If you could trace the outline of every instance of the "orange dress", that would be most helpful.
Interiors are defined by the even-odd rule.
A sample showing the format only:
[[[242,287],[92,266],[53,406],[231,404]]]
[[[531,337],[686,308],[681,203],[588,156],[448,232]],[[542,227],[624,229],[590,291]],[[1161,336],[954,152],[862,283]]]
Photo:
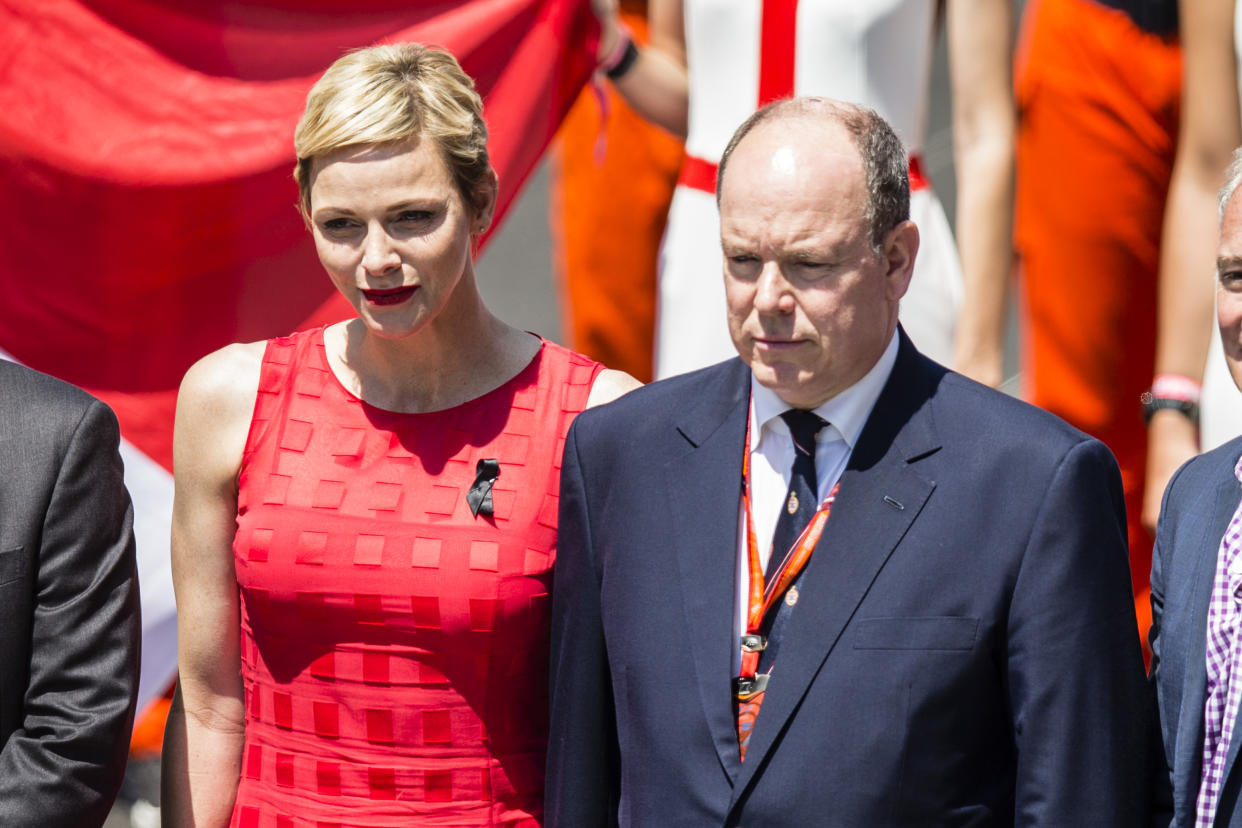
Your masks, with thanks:
[[[647,383],[653,375],[658,256],[668,209],[682,161],[682,141],[643,120],[605,80],[601,90],[607,101],[607,113],[601,111],[597,91],[588,84],[566,116],[549,156],[553,251],[562,292],[563,328],[571,347]],[[621,14],[639,42],[647,42],[646,2],[621,2]]]
[[[546,341],[531,363],[512,380],[476,399],[444,411],[416,414],[382,411],[354,397],[338,382],[325,360],[322,328],[269,341],[263,360],[258,397],[240,471],[235,563],[241,599],[241,656],[247,714],[241,777],[231,825],[239,828],[409,824],[455,826],[538,825],[541,818],[546,731],[548,607],[555,543],[561,447],[570,422],[583,407],[601,365]],[[476,480],[476,462],[498,459],[500,472],[491,490],[493,514],[473,514],[465,496]]]
[[[1124,12],[1087,0],[1030,0],[1019,53],[1016,93],[1021,115],[1017,140],[1016,243],[1021,263],[1024,397],[1104,442],[1119,460],[1125,497],[1135,604],[1144,638],[1150,617],[1148,593],[1152,538],[1140,522],[1146,464],[1147,435],[1138,396],[1151,385],[1154,369],[1158,259],[1165,201],[1173,164],[1180,99],[1181,55],[1177,40],[1142,31]]]

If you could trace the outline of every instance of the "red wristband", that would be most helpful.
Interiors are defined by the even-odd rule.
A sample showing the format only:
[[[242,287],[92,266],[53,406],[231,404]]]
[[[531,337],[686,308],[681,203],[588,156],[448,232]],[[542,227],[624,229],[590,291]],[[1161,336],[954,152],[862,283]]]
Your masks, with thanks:
[[[1198,404],[1201,396],[1201,384],[1186,376],[1178,374],[1158,374],[1153,379],[1150,392],[1153,397],[1158,398],[1177,400]]]

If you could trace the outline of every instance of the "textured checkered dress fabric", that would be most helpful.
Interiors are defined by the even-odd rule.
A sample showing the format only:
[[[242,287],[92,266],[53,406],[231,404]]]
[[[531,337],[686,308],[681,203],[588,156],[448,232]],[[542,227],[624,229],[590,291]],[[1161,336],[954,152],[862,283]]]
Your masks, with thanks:
[[[1206,649],[1207,693],[1204,715],[1204,743],[1200,789],[1196,805],[1196,826],[1212,826],[1217,808],[1226,762],[1242,695],[1242,637],[1239,633],[1239,625],[1242,620],[1242,500],[1221,539],[1208,615]],[[1242,483],[1242,457],[1233,471]]]
[[[259,391],[240,475],[234,559],[241,598],[241,653],[247,712],[241,776],[231,827],[238,828],[310,828],[409,825],[532,826],[540,823],[546,736],[549,589],[555,546],[561,450],[570,421],[584,406],[599,365],[548,342],[518,376],[486,395],[446,411],[409,415],[376,409],[352,396],[330,373],[320,329],[267,343]],[[501,471],[492,488],[493,514],[474,517],[465,496],[474,482],[479,459],[497,459]]]

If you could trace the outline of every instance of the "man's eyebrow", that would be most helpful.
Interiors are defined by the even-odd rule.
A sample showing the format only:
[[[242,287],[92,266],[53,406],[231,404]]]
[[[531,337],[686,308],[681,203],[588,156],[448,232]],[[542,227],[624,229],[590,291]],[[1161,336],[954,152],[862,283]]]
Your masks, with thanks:
[[[1231,255],[1227,256],[1221,256],[1216,259],[1216,268],[1218,272],[1233,268],[1242,267],[1242,255]]]
[[[720,243],[721,249],[725,251],[750,251],[755,245],[748,239],[735,236],[726,238],[722,237]]]
[[[820,252],[819,253],[808,251],[796,251],[783,258],[785,263],[796,265],[821,265],[829,263],[836,263],[837,257]]]

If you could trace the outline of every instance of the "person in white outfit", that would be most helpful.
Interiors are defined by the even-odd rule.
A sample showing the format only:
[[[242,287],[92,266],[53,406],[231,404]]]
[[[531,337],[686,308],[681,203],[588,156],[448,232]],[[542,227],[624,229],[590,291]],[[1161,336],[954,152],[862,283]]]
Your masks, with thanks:
[[[1010,70],[1012,14],[1011,4],[977,0],[953,0],[944,6],[921,0],[705,0],[655,0],[650,4],[651,42],[639,50],[618,22],[615,0],[593,0],[602,25],[600,63],[620,93],[646,118],[685,138],[687,158],[672,205],[662,251],[656,346],[656,377],[665,377],[699,368],[728,357],[733,352],[726,328],[714,188],[716,164],[733,129],[761,104],[783,97],[814,95],[865,104],[892,123],[910,155],[911,211],[923,239],[917,269],[901,310],[902,324],[923,353],[994,386],[1001,381],[1005,295],[1012,254],[1011,230],[1014,115]],[[957,243],[923,170],[932,50],[942,17],[948,33],[958,194]]]

